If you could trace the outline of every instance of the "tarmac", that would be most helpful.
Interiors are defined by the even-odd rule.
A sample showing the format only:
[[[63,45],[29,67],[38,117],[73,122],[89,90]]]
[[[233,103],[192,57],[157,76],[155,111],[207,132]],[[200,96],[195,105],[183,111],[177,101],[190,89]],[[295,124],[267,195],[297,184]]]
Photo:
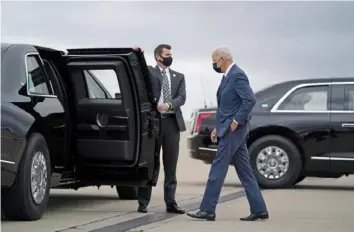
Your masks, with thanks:
[[[48,209],[41,220],[30,222],[13,222],[2,219],[1,226],[2,232],[121,232],[125,231],[182,232],[208,231],[279,232],[354,232],[354,176],[345,177],[338,179],[328,179],[308,178],[299,184],[295,188],[278,190],[262,190],[263,194],[267,204],[270,215],[270,219],[266,221],[248,222],[243,222],[238,219],[249,214],[249,206],[242,187],[238,181],[234,168],[230,167],[229,172],[226,178],[219,204],[216,211],[217,217],[215,222],[200,221],[190,218],[185,215],[166,214],[163,199],[163,171],[160,176],[158,186],[154,188],[148,214],[141,214],[136,212],[138,202],[134,201],[119,200],[115,190],[108,187],[97,188],[93,187],[82,188],[77,191],[71,190],[52,190]],[[187,210],[192,212],[198,209],[204,190],[210,166],[200,161],[191,159],[187,153],[186,144],[187,131],[181,135],[180,153],[177,176],[178,180],[177,195],[176,197],[180,206]]]

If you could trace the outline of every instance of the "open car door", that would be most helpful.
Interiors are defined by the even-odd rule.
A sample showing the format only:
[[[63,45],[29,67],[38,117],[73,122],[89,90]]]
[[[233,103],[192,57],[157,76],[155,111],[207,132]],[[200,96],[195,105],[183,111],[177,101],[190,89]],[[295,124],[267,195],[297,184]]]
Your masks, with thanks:
[[[137,186],[156,185],[159,168],[159,139],[160,121],[153,94],[148,69],[143,54],[128,48],[104,48],[100,49],[68,49],[65,57],[75,97],[74,101],[76,114],[76,155],[79,178],[83,185],[100,185],[104,184],[111,185],[132,185]]]

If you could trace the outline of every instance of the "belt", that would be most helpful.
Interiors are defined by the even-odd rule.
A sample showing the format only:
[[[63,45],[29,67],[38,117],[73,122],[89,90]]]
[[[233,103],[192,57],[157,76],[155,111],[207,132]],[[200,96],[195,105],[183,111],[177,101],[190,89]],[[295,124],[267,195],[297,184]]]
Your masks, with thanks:
[[[162,120],[163,119],[167,118],[171,118],[175,117],[175,114],[169,113],[164,113],[162,114],[161,115]]]

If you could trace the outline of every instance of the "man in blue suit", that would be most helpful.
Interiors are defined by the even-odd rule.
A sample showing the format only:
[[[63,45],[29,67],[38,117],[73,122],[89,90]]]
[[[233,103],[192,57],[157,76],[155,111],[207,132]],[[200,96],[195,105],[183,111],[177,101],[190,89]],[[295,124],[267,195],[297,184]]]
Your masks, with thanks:
[[[219,141],[216,155],[211,167],[203,199],[200,206],[200,210],[196,213],[187,213],[188,216],[199,219],[214,221],[216,216],[215,211],[220,195],[221,190],[227,173],[230,162],[234,165],[238,176],[245,190],[250,207],[251,215],[239,219],[243,221],[251,221],[269,219],[267,208],[251,166],[246,141],[248,133],[249,123],[251,118],[250,113],[256,102],[252,88],[250,86],[248,78],[244,71],[239,68],[233,61],[232,55],[228,48],[221,47],[214,50],[212,54],[213,66],[214,70],[219,73],[224,73],[221,83],[217,92],[217,100],[218,104],[217,115],[217,123],[216,127],[211,134],[211,140],[215,143]]]

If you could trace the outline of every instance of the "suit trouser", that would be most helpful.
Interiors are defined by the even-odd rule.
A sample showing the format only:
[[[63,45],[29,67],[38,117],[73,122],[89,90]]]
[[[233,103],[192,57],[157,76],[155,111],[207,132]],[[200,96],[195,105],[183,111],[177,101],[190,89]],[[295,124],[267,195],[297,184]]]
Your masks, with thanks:
[[[161,128],[160,143],[162,147],[163,154],[162,154],[165,178],[164,183],[164,199],[166,205],[171,205],[176,204],[175,197],[176,190],[177,184],[176,174],[179,151],[180,133],[176,120],[176,119],[173,115],[172,117],[166,118],[161,118]],[[151,199],[152,187],[140,187],[138,191],[138,199],[139,205],[147,207]]]
[[[251,213],[258,213],[267,211],[266,205],[251,166],[246,142],[248,131],[248,125],[239,126],[234,132],[229,131],[226,136],[219,139],[218,150],[211,166],[208,180],[202,202],[201,201],[200,210],[211,213],[215,212],[216,208],[228,169],[230,162],[231,161],[235,168],[240,181],[245,189],[246,195],[250,205]]]

